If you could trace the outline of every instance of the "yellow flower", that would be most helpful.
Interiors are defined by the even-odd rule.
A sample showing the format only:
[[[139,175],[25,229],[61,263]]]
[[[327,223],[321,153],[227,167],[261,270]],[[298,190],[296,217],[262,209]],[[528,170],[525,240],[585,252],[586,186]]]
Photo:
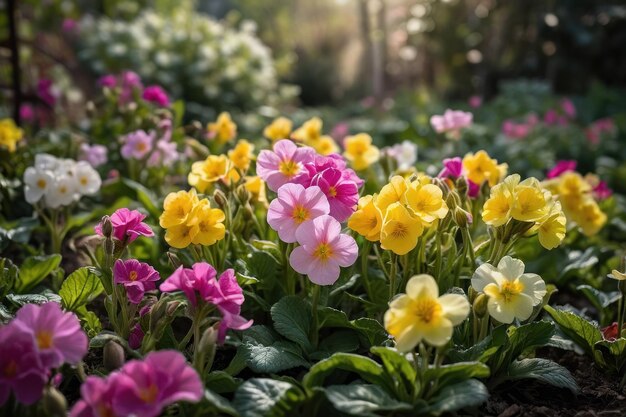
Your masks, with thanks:
[[[407,189],[403,197],[402,202],[407,205],[410,211],[421,220],[425,227],[432,224],[435,220],[442,219],[448,214],[448,208],[443,198],[443,192],[438,186],[431,184],[423,184],[418,181],[414,181]]]
[[[614,269],[608,276],[613,279],[615,279],[619,281],[623,281],[626,280],[626,274]]]
[[[165,239],[168,244],[172,247],[180,249],[185,248],[191,244],[193,238],[198,230],[197,226],[192,226],[185,224],[181,224],[166,229]]]
[[[514,203],[511,209],[511,217],[517,220],[527,222],[533,222],[544,218],[549,211],[549,207],[543,190],[535,178],[530,178],[517,185],[514,189]]]
[[[313,141],[308,142],[307,144],[315,149],[315,151],[321,155],[326,156],[331,154],[340,152],[339,148],[335,141],[330,136],[324,135],[319,138]]]
[[[16,148],[16,144],[23,138],[23,130],[16,126],[16,125],[12,119],[5,118],[0,120],[0,147],[4,147],[11,153],[15,152]]]
[[[376,196],[367,195],[359,199],[356,213],[352,214],[348,221],[348,227],[363,236],[370,241],[377,241],[380,239],[380,235],[382,224],[382,215],[380,211],[374,203]]]
[[[346,137],[344,141],[345,151],[343,155],[347,160],[351,162],[352,167],[356,170],[362,170],[367,168],[372,164],[378,161],[380,155],[380,151],[376,146],[372,145],[372,139],[370,135],[363,133]]]
[[[556,202],[552,206],[550,211],[546,218],[540,222],[537,229],[538,237],[541,245],[545,248],[549,250],[559,246],[565,237],[566,233],[566,218],[561,208],[560,203]]]
[[[387,209],[384,218],[381,230],[380,242],[383,249],[390,250],[399,255],[404,255],[413,249],[417,245],[417,241],[423,232],[423,226],[419,218],[413,217],[407,209],[401,203],[397,202],[390,205]]]
[[[203,193],[212,186],[212,184],[222,179],[226,179],[227,174],[231,171],[230,163],[226,155],[209,155],[205,161],[193,162],[191,171],[188,175],[188,183],[192,186],[196,188],[199,192]]]
[[[190,214],[198,203],[198,198],[195,189],[191,189],[190,191],[181,191],[168,194],[165,199],[163,204],[164,210],[159,219],[159,223],[162,228],[168,228],[186,223]]]
[[[237,131],[237,125],[233,122],[229,113],[227,112],[223,112],[219,114],[216,122],[208,124],[207,129],[211,138],[215,139],[218,143],[223,144],[235,138]]]
[[[500,226],[506,224],[511,217],[511,209],[514,204],[513,194],[505,182],[492,187],[490,196],[484,204],[482,215],[483,220],[486,224],[494,226]]]
[[[375,204],[384,216],[388,206],[401,200],[408,187],[408,180],[398,175],[392,177],[389,183],[383,186],[374,204]]]
[[[228,152],[228,156],[233,166],[237,168],[242,171],[248,170],[250,163],[253,158],[254,145],[253,145],[244,139],[240,139],[237,144],[233,149]]]
[[[225,227],[223,223],[225,219],[224,212],[219,209],[211,208],[209,200],[203,199],[196,206],[187,224],[195,229],[191,239],[191,243],[207,246],[211,245],[224,238],[225,234]]]
[[[479,185],[488,180],[490,186],[497,184],[500,179],[502,174],[506,173],[507,165],[498,165],[496,160],[492,159],[483,149],[474,154],[468,153],[463,159],[462,163],[464,168],[467,172],[468,179]]]
[[[248,176],[244,178],[244,186],[247,191],[252,195],[252,201],[262,203],[267,204],[266,192],[266,188],[265,183],[259,176]]]
[[[319,117],[314,117],[307,121],[299,128],[294,131],[291,136],[292,139],[306,143],[313,142],[321,137],[321,133],[323,122]]]
[[[575,215],[574,220],[582,230],[584,235],[589,236],[595,235],[605,224],[607,220],[607,217],[593,199],[589,198],[583,204],[580,209]]]
[[[279,117],[273,121],[270,125],[266,126],[263,132],[264,136],[269,139],[273,141],[284,139],[288,139],[292,129],[292,122],[288,119],[284,117]]]
[[[445,294],[439,297],[439,288],[434,278],[429,275],[416,275],[409,280],[406,287],[406,294],[401,294],[392,301],[384,317],[385,328],[395,339],[397,349],[401,352],[410,352],[423,340],[433,346],[443,346],[450,341],[453,331],[453,327],[462,323],[470,313],[470,306],[466,297],[459,294]]]

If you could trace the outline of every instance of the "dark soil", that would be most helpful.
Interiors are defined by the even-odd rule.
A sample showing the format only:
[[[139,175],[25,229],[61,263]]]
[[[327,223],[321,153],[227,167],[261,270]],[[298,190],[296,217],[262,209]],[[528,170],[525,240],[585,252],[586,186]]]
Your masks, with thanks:
[[[626,393],[618,388],[619,382],[615,375],[608,375],[597,369],[588,357],[571,352],[552,348],[544,348],[537,352],[538,356],[551,359],[565,367],[572,373],[580,388],[580,393],[576,395],[572,394],[569,390],[556,388],[536,381],[526,380],[499,387],[491,392],[490,400],[479,410],[483,416],[504,417],[532,416],[543,417],[621,417],[626,416]]]

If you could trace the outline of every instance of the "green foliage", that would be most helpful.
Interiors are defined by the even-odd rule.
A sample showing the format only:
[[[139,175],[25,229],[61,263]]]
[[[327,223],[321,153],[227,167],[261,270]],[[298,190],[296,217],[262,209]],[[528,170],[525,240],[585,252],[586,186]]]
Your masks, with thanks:
[[[19,270],[19,274],[18,279],[15,285],[15,291],[20,294],[26,293],[32,290],[59,266],[62,258],[58,253],[53,255],[41,256],[35,256],[27,258],[21,266]]]
[[[63,305],[67,310],[74,311],[95,299],[104,289],[100,280],[97,270],[87,267],[82,267],[77,270],[68,276],[63,283],[59,292]]]

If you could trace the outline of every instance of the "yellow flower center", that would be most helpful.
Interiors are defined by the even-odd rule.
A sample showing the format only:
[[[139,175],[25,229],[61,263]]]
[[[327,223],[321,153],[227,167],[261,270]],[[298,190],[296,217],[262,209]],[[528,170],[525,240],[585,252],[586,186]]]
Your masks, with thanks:
[[[44,179],[39,179],[37,182],[37,186],[42,189],[44,189],[46,187],[47,183]]]
[[[138,276],[137,272],[133,270],[134,271],[131,271],[129,275],[129,279],[132,281],[136,281],[138,277]]]
[[[3,375],[7,378],[13,378],[17,373],[17,364],[15,360],[10,360],[6,365],[3,371]]]
[[[88,180],[86,176],[85,178],[84,176],[80,178],[80,182],[83,186],[88,184]]]
[[[140,142],[136,144],[136,150],[142,152],[146,150],[147,150],[147,146],[144,142]]]
[[[440,304],[436,299],[432,298],[422,298],[414,302],[412,312],[413,314],[420,322],[428,324],[435,320],[440,316],[442,312],[442,308]]]
[[[283,174],[289,177],[291,177],[295,175],[299,172],[299,167],[297,163],[293,161],[289,160],[285,161],[282,161],[279,166],[279,171]]]
[[[139,391],[139,396],[144,403],[151,404],[155,402],[157,398],[158,394],[158,390],[157,386],[153,383],[146,388],[141,388]]]
[[[322,261],[326,261],[333,256],[333,252],[331,248],[328,244],[324,243],[321,243],[314,252],[314,256],[320,260]]]
[[[297,224],[299,224],[305,221],[309,218],[309,211],[305,208],[301,206],[296,206],[292,214],[292,217]]]
[[[59,192],[62,194],[65,194],[67,192],[67,188],[66,186],[62,186],[59,188]]]
[[[513,281],[506,281],[501,285],[500,290],[500,294],[504,301],[508,303],[523,291],[524,287],[522,283],[517,280]]]
[[[335,187],[334,186],[330,186],[332,187],[329,187],[328,193],[330,197],[336,197],[337,195],[337,191]]]
[[[403,238],[408,235],[408,227],[404,224],[400,223],[396,223],[391,233],[393,237],[398,239]]]
[[[36,333],[36,339],[37,345],[39,349],[48,349],[52,347],[53,345],[53,337],[52,333],[48,331],[43,330]]]

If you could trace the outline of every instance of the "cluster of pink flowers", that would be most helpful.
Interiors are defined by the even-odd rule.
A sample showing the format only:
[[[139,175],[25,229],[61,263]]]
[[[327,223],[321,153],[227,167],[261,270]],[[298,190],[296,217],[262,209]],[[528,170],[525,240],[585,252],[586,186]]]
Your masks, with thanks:
[[[603,136],[612,136],[616,134],[617,130],[613,119],[609,118],[602,118],[592,123],[586,130],[586,136],[588,140],[591,144],[595,145],[599,144]]]
[[[80,323],[75,314],[63,312],[59,304],[53,301],[42,305],[28,304],[22,307],[17,313],[15,319],[5,326],[0,327],[0,406],[6,403],[12,391],[18,402],[25,404],[32,404],[41,398],[44,386],[52,376],[52,371],[65,363],[76,364],[82,360],[88,349],[88,338],[81,328]]]
[[[560,109],[550,109],[545,113],[544,118],[544,123],[547,125],[552,125],[567,126],[571,120],[575,119],[577,112],[575,107],[573,103],[570,99],[565,98],[560,101]]]
[[[610,197],[613,193],[606,182],[599,179],[596,175],[589,174],[585,176],[585,180],[591,185],[594,198],[599,201]],[[556,164],[546,175],[547,179],[551,179],[556,178],[567,172],[574,172],[577,168],[577,161],[573,160],[559,160]]]
[[[438,178],[446,178],[454,180],[458,179],[460,177],[465,177],[468,185],[468,189],[467,193],[470,198],[475,198],[479,194],[480,190],[480,185],[473,182],[467,178],[466,173],[463,167],[462,160],[460,157],[455,157],[453,158],[447,158],[443,160],[443,164],[444,168],[442,170],[438,175]]]
[[[532,113],[527,116],[523,122],[517,122],[511,119],[505,120],[502,125],[502,133],[506,136],[510,138],[517,139],[522,139],[528,136],[533,130],[537,124],[538,124],[539,120],[536,114]]]
[[[90,145],[86,143],[82,143],[79,150],[80,152],[79,156],[79,160],[88,162],[92,167],[96,168],[104,164],[108,161],[108,152],[106,147],[102,145],[94,144],[96,145]]]
[[[142,98],[146,101],[154,104],[161,107],[168,107],[170,104],[170,100],[167,94],[164,89],[160,86],[156,85],[152,85],[145,88],[142,94]]]
[[[473,121],[473,114],[469,112],[463,112],[465,111],[447,109],[443,115],[433,115],[430,120],[431,125],[436,133],[448,133],[452,134],[454,138],[458,137],[461,129],[469,127]]]
[[[118,75],[109,74],[104,76],[99,79],[99,86],[106,87],[112,89],[118,89],[119,93],[119,104],[126,104],[132,101],[136,95],[140,96],[143,100],[161,107],[168,107],[170,104],[170,100],[165,90],[160,86],[156,85],[152,85],[144,88],[143,84],[139,75],[132,71],[126,71]]]
[[[197,372],[186,362],[185,358],[180,352],[168,350],[150,352],[143,360],[132,360],[128,362],[118,371],[112,373],[105,378],[89,376],[81,387],[81,399],[75,404],[70,413],[69,417],[100,417],[104,416],[117,417],[135,416],[154,417],[160,415],[165,407],[179,401],[183,401],[195,403],[200,401],[203,395],[203,385]]]
[[[222,316],[218,331],[218,342],[223,343],[227,329],[244,330],[252,326],[253,320],[247,320],[241,316],[241,306],[245,300],[243,292],[236,279],[233,268],[226,270],[217,279],[217,272],[214,267],[205,262],[196,263],[190,268],[185,268],[181,266],[164,282],[160,286],[161,292],[171,292],[182,291],[195,309],[200,303],[207,303],[216,307]]]
[[[179,159],[180,155],[177,150],[177,146],[175,142],[171,141],[172,129],[170,119],[164,119],[159,124],[158,128],[162,133],[158,140],[156,131],[147,132],[143,130],[138,130],[130,133],[120,138],[122,143],[121,154],[124,159],[146,160],[147,166],[151,167],[166,166],[170,165]]]
[[[140,236],[153,237],[154,233],[151,228],[143,221],[147,216],[136,210],[130,210],[127,208],[122,208],[115,211],[110,217],[113,228],[113,237],[121,242],[130,243],[132,242]],[[100,223],[93,228],[97,234],[103,236],[102,223]]]

